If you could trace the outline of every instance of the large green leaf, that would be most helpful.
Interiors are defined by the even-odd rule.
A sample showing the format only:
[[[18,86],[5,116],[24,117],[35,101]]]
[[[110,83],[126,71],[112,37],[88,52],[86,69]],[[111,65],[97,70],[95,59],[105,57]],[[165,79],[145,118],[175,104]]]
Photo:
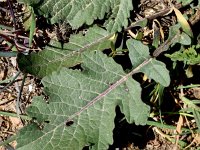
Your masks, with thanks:
[[[81,34],[73,35],[70,38],[69,43],[65,44],[62,46],[60,42],[55,41],[51,41],[49,45],[45,47],[45,49],[38,53],[33,53],[29,55],[25,55],[21,54],[18,55],[18,64],[20,69],[24,72],[26,72],[34,75],[39,77],[43,77],[49,74],[54,71],[60,70],[63,67],[71,67],[76,65],[82,62],[81,58],[81,54],[86,51],[89,50],[103,50],[110,47],[110,42],[107,38],[113,36],[103,29],[95,26],[95,27],[90,28],[85,36]]]
[[[95,19],[103,19],[106,14],[107,14],[107,23],[106,28],[111,32],[121,31],[122,27],[127,27],[128,23],[128,18],[130,15],[130,10],[132,10],[133,9],[132,0],[57,0],[59,1],[53,0],[20,0],[31,5],[34,7],[43,14],[50,15],[52,23],[59,22],[60,20],[69,22],[71,26],[75,29],[79,28],[81,26],[85,23],[89,25],[91,25]]]
[[[140,67],[140,72],[142,72],[146,74],[149,78],[153,79],[161,84],[166,87],[167,86],[170,84],[170,79],[169,72],[166,68],[165,64],[161,62],[154,59],[155,58],[150,59],[149,48],[145,45],[143,44],[139,41],[133,39],[129,39],[127,42],[127,46],[129,50],[129,56],[131,61],[133,65],[133,67],[137,67],[140,64],[144,62],[144,61],[149,59],[151,60],[150,61],[149,63],[141,68]]]
[[[106,150],[113,141],[113,135],[115,112],[116,105],[117,107],[118,105],[129,123],[135,122],[136,125],[145,125],[149,114],[149,107],[141,101],[141,88],[138,82],[132,79],[132,74],[137,72],[138,68],[133,70],[128,74],[125,74],[121,66],[115,63],[113,59],[108,57],[100,51],[88,51],[82,55],[83,59],[83,63],[82,65],[83,71],[64,68],[57,72],[53,72],[52,75],[47,76],[42,79],[42,82],[45,88],[45,92],[49,97],[47,104],[43,98],[44,97],[35,97],[32,104],[28,109],[27,112],[31,117],[35,118],[37,123],[33,122],[21,130],[17,140],[18,144],[18,150],[65,150],[80,150],[85,146],[89,145],[95,150]],[[145,62],[148,64],[149,60]],[[142,66],[138,66],[139,69]]]

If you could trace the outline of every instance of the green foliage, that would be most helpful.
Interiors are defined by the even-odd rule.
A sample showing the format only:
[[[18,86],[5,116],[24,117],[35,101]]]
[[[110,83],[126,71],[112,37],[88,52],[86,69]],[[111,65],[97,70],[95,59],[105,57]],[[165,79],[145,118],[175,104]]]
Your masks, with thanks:
[[[41,131],[34,122],[21,130],[17,141],[19,150],[23,150],[27,149],[34,150],[39,148],[46,149],[81,149],[87,145],[93,145],[91,149],[107,149],[109,145],[113,143],[112,134],[114,127],[115,107],[119,106],[121,110],[125,115],[126,119],[129,123],[134,123],[137,125],[145,125],[149,114],[149,107],[141,101],[141,88],[138,82],[132,79],[132,74],[136,73],[139,71],[144,72],[155,80],[165,85],[169,85],[169,74],[164,65],[161,63],[151,58],[145,57],[145,59],[136,61],[137,66],[129,73],[125,74],[121,66],[115,63],[113,59],[108,57],[100,51],[88,51],[81,55],[83,63],[82,65],[83,71],[63,68],[60,71],[54,72],[50,75],[43,78],[42,82],[45,88],[45,93],[49,96],[48,103],[44,102],[42,97],[35,97],[32,105],[27,109],[27,113],[32,117],[37,119],[38,124],[43,125]],[[136,43],[139,41],[129,40],[127,43],[129,51],[139,51],[133,47],[132,43]],[[136,59],[138,57],[142,57],[142,53],[136,56],[131,55],[132,59]],[[27,134],[32,134],[30,138],[26,139]],[[166,75],[161,78],[161,73]],[[156,77],[151,76],[158,74]]]
[[[74,1],[45,1],[40,4],[32,1],[31,4],[37,3],[37,7],[39,11],[45,14],[50,13],[52,22],[57,22],[65,19],[71,24],[73,28],[77,28],[84,24],[91,24],[96,19],[103,19],[106,13],[111,12],[104,24],[107,29],[107,31],[97,26],[90,28],[86,35],[71,35],[69,42],[63,45],[55,41],[51,41],[49,45],[42,51],[38,53],[33,53],[27,56],[22,54],[18,55],[18,60],[19,68],[24,72],[32,74],[43,78],[42,82],[45,88],[44,93],[49,96],[48,103],[44,102],[42,97],[35,97],[32,104],[27,110],[28,115],[36,120],[21,130],[17,140],[19,150],[28,149],[32,150],[41,149],[82,149],[84,146],[91,145],[93,149],[107,149],[109,145],[113,143],[113,137],[112,132],[114,128],[115,107],[119,106],[126,119],[130,123],[134,123],[137,125],[145,125],[151,108],[142,102],[141,97],[141,86],[132,77],[133,73],[141,72],[145,73],[148,77],[153,79],[164,86],[168,86],[170,82],[169,73],[164,64],[150,57],[148,47],[144,45],[140,42],[135,40],[128,40],[127,45],[133,66],[133,70],[129,73],[125,74],[121,66],[115,63],[113,59],[106,56],[100,51],[111,47],[111,42],[109,39],[112,35],[110,32],[120,31],[122,27],[126,27],[128,23],[129,11],[132,10],[132,1],[128,0],[123,1],[118,0],[114,1],[106,1],[102,2],[96,1],[91,2],[87,1],[78,2]],[[80,63],[84,71],[67,69]],[[31,137],[27,139],[27,134],[31,134]]]
[[[132,74],[141,73],[158,83],[154,92],[156,96],[164,96],[164,87],[169,86],[170,82],[169,72],[163,62],[156,60],[156,57],[173,46],[178,42],[182,46],[191,44],[191,39],[189,30],[190,26],[184,26],[185,21],[182,14],[177,10],[176,14],[180,23],[169,27],[169,34],[167,40],[162,41],[159,35],[153,42],[156,50],[150,54],[149,47],[140,41],[132,39],[124,33],[117,35],[116,33],[127,27],[130,16],[130,12],[133,8],[132,0],[62,0],[58,1],[52,0],[19,0],[30,5],[31,11],[28,21],[28,28],[30,32],[29,46],[31,46],[36,25],[34,12],[44,15],[51,20],[51,23],[67,22],[78,31],[89,28],[85,34],[81,33],[70,35],[69,42],[62,44],[55,40],[51,40],[49,44],[41,51],[37,53],[33,51],[30,55],[18,54],[17,59],[18,66],[21,71],[25,73],[29,73],[42,79],[42,83],[44,87],[44,92],[48,97],[45,101],[43,96],[34,97],[32,103],[26,110],[27,116],[31,120],[29,124],[20,130],[17,136],[18,150],[38,150],[42,149],[47,150],[77,150],[82,149],[88,145],[90,149],[99,150],[106,150],[113,142],[113,131],[115,127],[114,121],[116,114],[115,110],[118,105],[128,123],[133,123],[137,125],[147,125],[150,112],[150,107],[141,100],[142,89],[139,82],[133,79]],[[193,46],[183,51],[178,51],[173,54],[165,54],[173,61],[182,61],[187,64],[191,65],[200,63],[200,57],[196,50],[197,47]],[[124,71],[121,65],[116,63],[112,57],[119,54],[126,54],[130,59],[132,67],[129,71]],[[142,19],[129,25],[133,27],[139,26],[143,28],[149,25],[148,19]],[[199,127],[200,124],[199,117],[199,110],[194,109],[193,113]],[[101,51],[108,50],[112,51],[108,56]],[[191,0],[185,1],[179,0],[185,5],[192,2]],[[135,33],[129,30],[129,33],[133,38]],[[141,30],[136,29],[138,33],[146,32]],[[94,24],[94,21],[98,23],[100,19],[101,24]],[[10,56],[6,52],[1,55]],[[158,27],[159,34],[162,33]],[[81,69],[73,69],[77,67]]]
[[[177,25],[174,25],[169,28],[169,32],[168,39],[163,43],[153,52],[153,56],[156,57],[161,53],[165,51],[169,50],[169,48],[174,46],[177,43],[179,43],[183,45],[190,45],[191,43],[191,38],[185,33],[184,32],[180,33],[180,26],[181,28],[180,24],[175,24]]]
[[[144,73],[148,76],[148,77],[153,79],[158,82],[164,86],[168,86],[170,82],[169,72],[168,71],[165,66],[165,64],[161,62],[154,59],[152,59],[150,63],[147,64],[143,69],[143,67],[139,70]],[[131,39],[127,41],[127,46],[129,49],[129,56],[133,65],[133,67],[135,67],[142,63],[149,58],[150,58],[149,52],[149,48],[145,45],[140,42],[142,41],[138,41]]]
[[[149,50],[148,46],[145,45],[140,42],[142,41],[138,41],[136,40],[131,39],[127,41],[127,46],[129,50],[129,54],[132,64],[134,68],[136,67],[151,56],[149,54]]]
[[[195,49],[197,48],[194,46],[193,46],[189,48],[184,50],[185,51],[179,51],[175,52],[172,54],[166,54],[165,56],[169,57],[171,60],[176,62],[177,61],[182,61],[185,63],[183,64],[192,65],[199,64],[200,62],[200,53],[199,55]]]
[[[176,25],[170,27],[169,31],[169,35],[168,40],[172,40],[173,39],[173,44],[179,43],[183,45],[190,45],[191,43],[191,38],[185,33],[184,32],[180,33],[181,24],[180,26],[180,24],[176,24]],[[173,37],[177,36],[177,38],[175,38]]]
[[[131,78],[131,75],[126,75],[120,65],[115,63],[112,58],[109,58],[100,51],[93,51],[82,55],[84,64],[82,65],[83,71],[77,70],[72,70],[64,68],[58,72],[54,72],[52,75],[44,77],[42,81],[45,88],[45,92],[49,97],[49,104],[43,101],[43,97],[37,97],[33,100],[33,104],[28,108],[27,113],[32,117],[36,118],[39,123],[44,125],[41,131],[34,122],[20,131],[20,135],[17,141],[19,150],[28,149],[32,150],[41,149],[82,149],[84,146],[94,144],[93,149],[107,149],[109,145],[113,143],[112,136],[112,131],[114,128],[115,106],[119,105],[126,118],[129,123],[144,124],[146,123],[150,108],[141,101],[141,89],[139,84]],[[67,120],[74,123],[70,126],[66,125]],[[32,136],[26,139],[27,134]],[[49,121],[49,123],[45,123],[45,121]]]
[[[89,25],[91,25],[95,19],[102,19],[104,18],[106,14],[108,14],[105,25],[108,31],[112,33],[112,32],[121,31],[122,27],[126,27],[128,24],[128,20],[127,20],[130,15],[130,11],[133,9],[132,0],[83,0],[79,1],[75,0],[63,0],[59,1],[51,0],[45,0],[41,1],[37,0],[22,0],[22,1],[31,5],[37,9],[41,14],[46,15],[50,15],[51,17],[51,22],[54,23],[59,22],[60,20],[69,22],[71,26],[75,29],[79,28],[81,26],[85,23]]]
[[[184,33],[181,33],[180,37],[177,42],[178,43],[182,44],[183,45],[190,45],[191,43],[191,39],[187,34],[183,32]]]
[[[18,55],[18,61],[19,67],[23,72],[30,73],[34,75],[39,77],[43,77],[51,73],[51,72],[60,70],[63,67],[72,67],[82,62],[81,57],[82,53],[83,53],[88,50],[103,50],[110,47],[110,41],[107,39],[113,36],[103,29],[99,27],[96,26],[89,29],[86,35],[82,35],[81,33],[76,35],[72,35],[68,43],[61,45],[61,43],[54,40],[51,41],[49,45],[47,45],[45,49],[38,53],[33,53],[29,55],[25,55],[21,54]]]

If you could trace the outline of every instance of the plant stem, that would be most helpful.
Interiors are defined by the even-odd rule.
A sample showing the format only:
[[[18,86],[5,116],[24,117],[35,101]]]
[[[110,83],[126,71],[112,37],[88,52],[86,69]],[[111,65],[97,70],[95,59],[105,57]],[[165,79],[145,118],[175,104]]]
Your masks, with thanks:
[[[3,146],[8,144],[16,140],[17,139],[17,135],[14,135],[12,136],[8,139],[0,143],[0,146]]]
[[[23,89],[25,81],[27,74],[25,74],[22,81],[19,92],[17,97],[16,106],[16,111],[18,116],[20,116],[20,109],[21,111],[20,106],[20,102],[21,96]]]
[[[1,115],[12,117],[18,117],[20,116],[22,119],[27,120],[31,120],[32,118],[28,116],[24,115],[20,115],[18,116],[18,114],[17,114],[10,112],[0,111],[0,115]]]
[[[13,84],[16,78],[20,75],[21,71],[18,71],[17,73],[13,78],[9,84],[8,84],[4,87],[2,88],[4,89],[0,89],[0,93],[4,91],[6,89],[11,85]]]
[[[17,52],[9,52],[5,51],[7,52],[1,51],[0,52],[0,57],[16,57],[17,56]],[[0,85],[2,82],[3,81],[0,81]]]

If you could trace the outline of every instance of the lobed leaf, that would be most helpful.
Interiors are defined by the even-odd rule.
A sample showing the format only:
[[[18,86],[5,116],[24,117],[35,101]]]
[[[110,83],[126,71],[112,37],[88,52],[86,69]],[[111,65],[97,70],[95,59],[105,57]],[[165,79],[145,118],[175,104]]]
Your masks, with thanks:
[[[128,25],[128,19],[130,15],[130,11],[134,9],[133,8],[132,1],[130,0],[115,0],[114,6],[110,8],[112,8],[112,14],[109,18],[106,25],[107,30],[111,32],[112,33],[117,31],[120,32],[122,27],[125,27],[125,29]]]
[[[51,41],[51,43],[45,47],[45,49],[37,53],[33,53],[29,55],[25,55],[21,54],[18,55],[18,64],[20,69],[24,72],[26,72],[34,75],[39,77],[43,77],[53,72],[53,71],[57,71],[61,69],[63,67],[72,67],[82,62],[81,56],[83,52],[87,51],[88,50],[103,50],[110,47],[110,41],[107,39],[113,36],[103,29],[99,27],[95,26],[95,27],[90,28],[85,36],[81,34],[71,36],[69,43],[65,44],[62,46],[60,42],[55,41]]]
[[[92,24],[94,20],[99,19],[101,19],[100,20],[104,18],[107,13],[108,15],[107,23],[106,27],[108,31],[112,33],[117,31],[121,31],[122,27],[127,27],[128,23],[128,18],[130,15],[130,11],[133,9],[132,0],[61,0],[57,1],[53,0],[41,0],[43,1],[35,0],[21,0],[35,7],[38,11],[44,15],[49,16],[49,14],[51,18],[51,22],[54,23],[59,22],[60,20],[69,22],[71,26],[75,29],[77,29],[86,23],[86,24],[90,25]]]
[[[32,104],[28,109],[27,112],[31,117],[36,118],[36,120],[40,126],[35,123],[32,123],[21,130],[17,140],[18,144],[18,150],[36,150],[40,149],[47,150],[56,150],[58,149],[63,150],[70,149],[79,150],[86,146],[90,146],[90,148],[95,150],[108,149],[109,145],[113,143],[113,135],[115,111],[116,106],[119,106],[121,110],[125,115],[128,122],[142,125],[146,124],[149,113],[149,107],[141,101],[141,88],[138,82],[132,79],[131,74],[125,74],[121,66],[115,63],[113,59],[108,57],[99,51],[90,51],[82,55],[84,63],[82,65],[83,71],[64,68],[58,72],[54,72],[50,75],[43,78],[42,82],[45,88],[45,93],[49,96],[48,103],[45,102],[42,97],[35,97]],[[30,138],[25,138],[28,134]]]

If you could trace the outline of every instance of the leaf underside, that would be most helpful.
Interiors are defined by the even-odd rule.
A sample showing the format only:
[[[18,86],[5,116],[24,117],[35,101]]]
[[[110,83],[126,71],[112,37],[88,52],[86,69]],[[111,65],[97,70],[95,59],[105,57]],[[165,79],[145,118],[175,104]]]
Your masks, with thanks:
[[[121,110],[125,115],[128,122],[142,125],[146,124],[147,118],[149,114],[149,107],[141,101],[141,88],[138,82],[137,82],[125,74],[121,66],[115,63],[113,59],[109,58],[100,51],[91,51],[85,53],[82,57],[84,63],[82,65],[83,71],[64,68],[57,72],[53,72],[52,75],[44,77],[42,81],[45,88],[45,93],[49,96],[48,103],[44,102],[43,97],[35,97],[32,105],[28,108],[27,113],[32,117],[36,118],[37,122],[43,125],[41,130],[36,123],[32,123],[21,130],[17,140],[18,144],[18,150],[36,150],[40,149],[45,150],[64,150],[68,149],[73,150],[79,150],[88,145],[92,145],[93,150],[107,149],[109,145],[113,143],[113,135],[115,111],[116,106],[119,106]],[[29,138],[26,138],[28,134]]]
[[[108,31],[112,33],[117,31],[121,31],[122,27],[127,27],[128,23],[128,19],[130,15],[130,11],[133,9],[132,0],[57,0],[59,1],[51,0],[45,0],[41,1],[37,0],[20,0],[31,5],[34,7],[36,7],[38,11],[44,15],[50,15],[52,23],[57,23],[60,21],[65,21],[69,22],[71,26],[75,29],[80,28],[83,24],[87,23],[85,24],[91,25],[95,19],[103,19],[107,13],[107,20],[105,26],[106,27]]]
[[[45,49],[37,53],[33,53],[29,55],[25,55],[21,54],[18,55],[18,64],[21,71],[40,77],[43,77],[53,72],[53,71],[57,71],[61,69],[63,67],[72,67],[82,62],[81,57],[82,53],[88,50],[102,50],[106,49],[110,47],[110,41],[107,39],[112,36],[112,35],[100,27],[94,26],[88,30],[87,34],[85,35],[80,34],[74,35],[71,36],[69,42],[65,44],[62,47],[61,43],[52,40],[50,44],[45,47]]]

